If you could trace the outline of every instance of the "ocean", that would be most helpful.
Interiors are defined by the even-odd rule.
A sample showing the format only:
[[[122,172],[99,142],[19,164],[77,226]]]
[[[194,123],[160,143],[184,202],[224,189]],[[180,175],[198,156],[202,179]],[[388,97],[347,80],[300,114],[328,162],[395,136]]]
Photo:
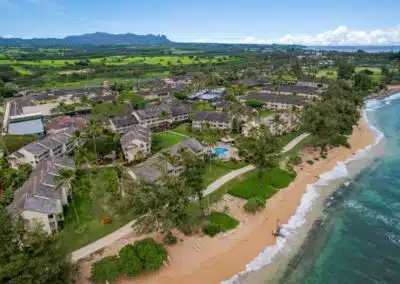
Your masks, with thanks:
[[[222,283],[235,283],[258,284],[264,283],[291,284],[376,283],[400,283],[400,93],[382,100],[371,100],[366,103],[364,114],[371,127],[376,133],[375,143],[355,155],[352,159],[339,163],[335,169],[321,176],[316,184],[309,185],[295,214],[283,228],[285,238],[278,238],[277,245],[268,247],[255,259],[246,266],[247,270]]]
[[[395,46],[388,45],[378,46],[342,46],[338,45],[338,46],[333,45],[331,46],[308,46],[307,49],[315,50],[320,51],[328,51],[349,52],[355,52],[359,50],[362,50],[368,53],[392,52],[396,52],[400,51],[400,47],[399,45]]]

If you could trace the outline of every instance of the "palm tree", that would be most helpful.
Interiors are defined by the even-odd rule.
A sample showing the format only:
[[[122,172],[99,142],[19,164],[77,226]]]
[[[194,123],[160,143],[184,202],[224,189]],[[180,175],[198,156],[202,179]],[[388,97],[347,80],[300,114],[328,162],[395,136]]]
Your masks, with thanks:
[[[201,131],[203,132],[203,142],[209,146],[209,151],[210,169],[211,167],[211,158],[213,146],[217,144],[219,140],[219,136],[216,131],[209,126],[209,125],[206,124],[201,127]]]
[[[169,114],[168,112],[163,110],[163,112],[162,110],[159,117],[161,121],[162,119],[164,126],[165,129],[168,122],[166,122],[167,118],[168,120]]]
[[[98,122],[98,121],[91,119],[86,129],[86,135],[92,139],[93,141],[94,149],[96,157],[96,163],[98,160],[98,158],[96,144],[95,138],[103,133],[103,129],[99,123]]]
[[[72,185],[74,181],[75,179],[76,181],[76,171],[72,169],[60,169],[57,176],[56,177],[57,184],[57,188],[61,188],[62,186],[66,184],[68,189],[68,192],[71,198],[71,202],[75,213],[78,225],[79,227],[80,225],[80,221],[76,208],[74,201],[73,194],[73,190],[74,190]]]

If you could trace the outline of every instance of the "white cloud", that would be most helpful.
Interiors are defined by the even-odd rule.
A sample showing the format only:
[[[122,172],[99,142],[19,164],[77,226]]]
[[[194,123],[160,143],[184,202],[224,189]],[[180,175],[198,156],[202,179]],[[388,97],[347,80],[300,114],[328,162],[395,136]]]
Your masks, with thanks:
[[[196,38],[192,40],[192,42],[201,43],[208,43],[213,41],[207,38]]]
[[[312,35],[308,34],[299,34],[295,35],[289,34],[277,39],[266,39],[250,36],[240,41],[240,43],[265,44],[270,43],[292,44],[315,45],[379,45],[400,44],[400,25],[396,27],[385,29],[378,29],[369,31],[357,30],[352,30],[345,26],[339,26],[335,29]]]

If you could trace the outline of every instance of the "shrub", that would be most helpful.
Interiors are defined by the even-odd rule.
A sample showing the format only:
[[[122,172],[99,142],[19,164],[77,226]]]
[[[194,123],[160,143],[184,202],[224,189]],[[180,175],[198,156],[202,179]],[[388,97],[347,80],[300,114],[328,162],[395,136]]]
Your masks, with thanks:
[[[239,221],[235,219],[227,214],[220,212],[213,211],[208,217],[209,222],[212,223],[219,225],[221,231],[225,231],[233,229],[239,224]]]
[[[156,270],[160,268],[167,257],[167,253],[165,249],[162,245],[158,244],[151,238],[147,238],[136,242],[134,244],[137,254],[142,261],[144,269],[148,271],[152,271]]]
[[[92,266],[91,270],[92,278],[95,282],[114,281],[117,279],[119,270],[118,268],[119,262],[117,257],[115,256],[109,256],[99,261],[95,262]]]
[[[291,156],[289,159],[289,163],[293,164],[294,165],[298,165],[302,163],[302,158],[298,155],[294,155],[296,156]]]
[[[254,213],[266,207],[265,206],[266,201],[263,199],[259,197],[253,197],[255,198],[250,198],[244,206],[245,211],[247,212]]]
[[[218,224],[212,223],[208,223],[204,225],[202,229],[203,233],[212,237],[221,232],[221,228]]]
[[[143,269],[143,263],[141,259],[138,257],[135,246],[130,244],[122,248],[119,253],[119,261],[118,263],[119,271],[125,275],[130,277],[139,275],[140,273]]]
[[[175,236],[169,231],[163,238],[163,243],[167,244],[168,245],[173,245],[177,243],[177,239],[176,236]]]
[[[313,165],[314,163],[314,161],[310,160],[305,161],[308,163],[306,164]]]

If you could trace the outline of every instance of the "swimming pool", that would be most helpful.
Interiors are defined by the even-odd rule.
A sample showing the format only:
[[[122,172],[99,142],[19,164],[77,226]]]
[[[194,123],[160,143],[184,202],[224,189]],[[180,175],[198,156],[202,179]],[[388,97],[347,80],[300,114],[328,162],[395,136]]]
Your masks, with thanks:
[[[227,151],[228,153],[228,148],[221,147],[217,147],[216,146],[215,151],[214,153],[218,156],[224,155]]]

